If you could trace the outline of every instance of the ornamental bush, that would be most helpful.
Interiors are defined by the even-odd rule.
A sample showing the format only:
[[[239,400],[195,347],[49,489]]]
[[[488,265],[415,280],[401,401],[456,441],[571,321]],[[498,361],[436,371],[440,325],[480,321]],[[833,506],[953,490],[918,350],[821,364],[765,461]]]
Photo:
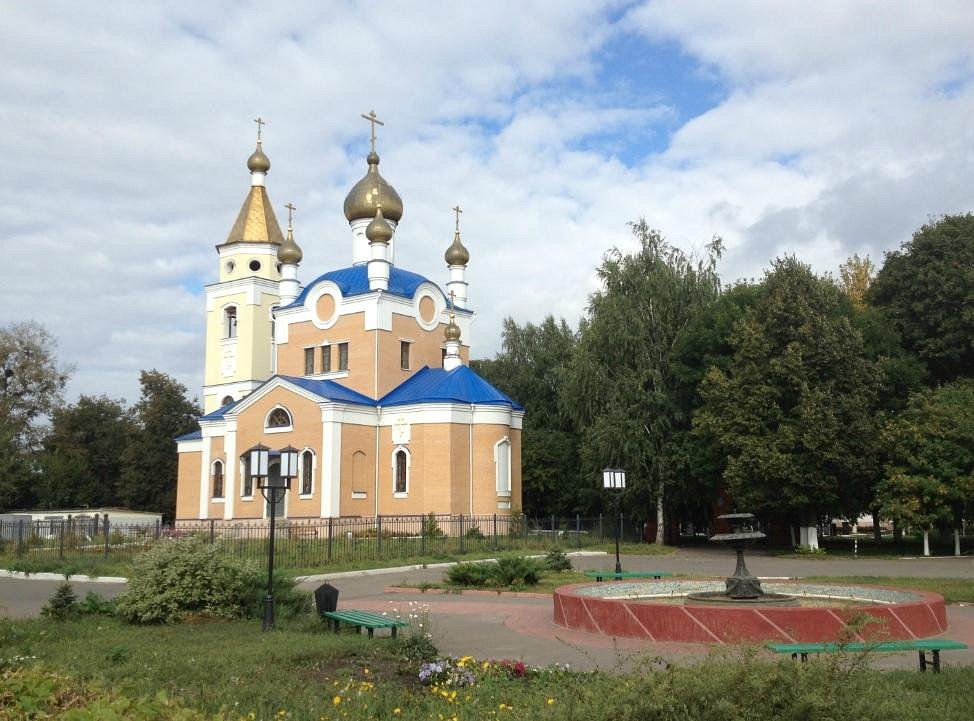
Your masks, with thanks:
[[[493,567],[492,574],[495,581],[500,585],[508,587],[518,587],[538,584],[541,574],[541,565],[536,561],[525,556],[517,555],[502,556]]]
[[[493,579],[494,564],[486,563],[465,562],[467,563],[459,563],[449,569],[447,573],[448,583],[456,585],[463,586],[480,587],[488,585]]]
[[[182,540],[162,542],[135,559],[128,591],[118,598],[117,611],[119,616],[132,623],[148,624],[159,623],[177,623],[192,615],[228,619],[256,616],[259,612],[263,579],[257,565],[251,562],[227,557],[215,546],[195,537]]]

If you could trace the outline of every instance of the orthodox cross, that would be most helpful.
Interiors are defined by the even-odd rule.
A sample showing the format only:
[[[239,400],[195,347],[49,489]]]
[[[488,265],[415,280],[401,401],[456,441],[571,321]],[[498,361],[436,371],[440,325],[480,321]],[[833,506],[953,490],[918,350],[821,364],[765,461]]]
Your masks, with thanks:
[[[291,227],[292,223],[292,218],[293,212],[297,208],[290,202],[284,206],[288,209],[288,226]]]
[[[361,114],[361,117],[369,121],[371,125],[371,135],[370,139],[371,143],[371,150],[375,152],[375,142],[376,138],[375,129],[376,125],[384,126],[384,122],[379,121],[373,109],[369,114]]]
[[[463,212],[459,205],[451,209],[455,212],[456,218],[456,232],[459,233],[459,224],[460,214]]]
[[[254,120],[258,127],[257,134],[257,142],[260,143],[261,139],[262,126],[267,123],[261,119],[263,118],[259,117]]]

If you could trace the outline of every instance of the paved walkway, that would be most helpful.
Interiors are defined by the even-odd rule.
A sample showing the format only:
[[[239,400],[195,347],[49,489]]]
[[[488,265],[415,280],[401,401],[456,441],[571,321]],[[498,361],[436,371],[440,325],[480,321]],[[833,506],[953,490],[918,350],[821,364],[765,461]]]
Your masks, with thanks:
[[[552,621],[551,597],[486,593],[443,594],[390,592],[388,587],[440,580],[446,571],[440,568],[376,573],[338,574],[308,579],[300,585],[310,590],[326,579],[340,590],[339,605],[381,612],[428,615],[435,644],[443,653],[478,657],[520,659],[531,665],[567,664],[579,670],[627,668],[641,660],[659,658],[664,662],[687,661],[702,658],[714,650],[710,645],[650,642],[611,638],[557,627]],[[901,560],[784,558],[757,553],[748,556],[748,566],[755,575],[766,577],[805,577],[815,575],[868,575],[974,578],[974,557]],[[657,570],[683,574],[722,577],[733,571],[733,557],[724,549],[681,549],[668,556],[626,556],[622,565],[628,570]],[[36,614],[60,582],[0,578],[0,615],[27,616]],[[970,650],[943,654],[945,665],[974,664],[974,606],[948,606],[948,637],[968,643]],[[873,665],[883,668],[914,668],[916,655],[903,653],[876,658]],[[576,569],[613,569],[613,556],[585,556],[572,559]],[[110,597],[124,590],[124,584],[101,583],[75,584],[80,596],[89,589]]]

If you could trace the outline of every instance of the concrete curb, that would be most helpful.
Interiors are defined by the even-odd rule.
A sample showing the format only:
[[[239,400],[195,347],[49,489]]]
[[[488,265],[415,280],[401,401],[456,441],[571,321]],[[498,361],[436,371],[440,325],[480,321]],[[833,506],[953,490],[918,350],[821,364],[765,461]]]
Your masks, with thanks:
[[[52,581],[63,581],[89,583],[127,583],[128,579],[124,577],[96,576],[93,577],[82,574],[68,576],[67,578],[62,574],[47,572],[29,573],[5,570],[0,569],[0,578],[11,578],[27,580]]]

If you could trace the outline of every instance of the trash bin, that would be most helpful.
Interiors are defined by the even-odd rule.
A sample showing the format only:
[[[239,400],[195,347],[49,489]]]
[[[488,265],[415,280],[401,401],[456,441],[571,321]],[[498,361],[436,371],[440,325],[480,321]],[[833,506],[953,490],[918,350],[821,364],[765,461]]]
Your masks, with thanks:
[[[328,584],[323,584],[314,591],[315,604],[318,615],[322,616],[325,612],[329,612],[337,610],[337,604],[339,593],[338,589]]]

